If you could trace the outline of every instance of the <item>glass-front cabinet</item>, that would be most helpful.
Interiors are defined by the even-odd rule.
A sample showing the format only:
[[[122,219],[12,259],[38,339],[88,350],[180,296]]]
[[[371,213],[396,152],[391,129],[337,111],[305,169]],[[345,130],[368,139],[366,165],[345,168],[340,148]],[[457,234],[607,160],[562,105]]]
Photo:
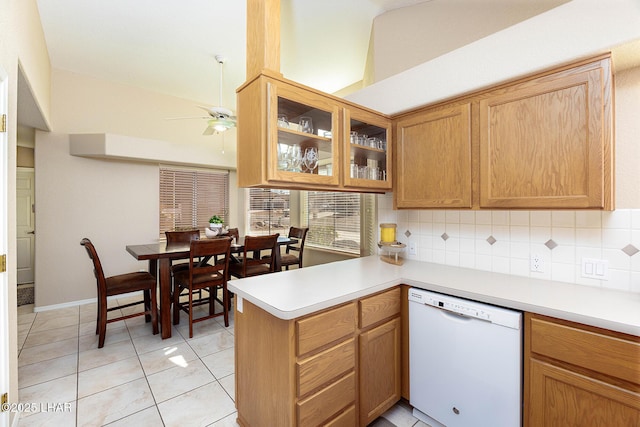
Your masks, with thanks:
[[[263,73],[238,89],[238,148],[237,155],[239,187],[257,187],[359,192],[382,192],[391,190],[391,121],[388,117],[336,97],[287,80],[282,77]]]
[[[391,188],[392,165],[391,160],[391,122],[377,115],[367,111],[354,108],[345,109],[345,121],[344,168],[344,186],[387,190]]]
[[[335,132],[338,128],[339,110],[338,106],[313,93],[305,93],[280,83],[267,83],[269,96],[269,113],[268,117],[269,141],[269,180],[337,186],[339,185],[339,151],[338,147],[339,135]]]

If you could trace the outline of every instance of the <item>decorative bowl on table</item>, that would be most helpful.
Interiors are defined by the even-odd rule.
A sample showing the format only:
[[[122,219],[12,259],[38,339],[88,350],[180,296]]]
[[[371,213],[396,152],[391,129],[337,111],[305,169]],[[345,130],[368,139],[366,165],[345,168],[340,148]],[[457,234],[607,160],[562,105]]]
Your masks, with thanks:
[[[213,238],[219,235],[221,230],[221,228],[213,228],[215,229],[209,228],[205,228],[205,234],[207,238]]]
[[[207,238],[214,238],[218,236],[224,235],[228,233],[228,227],[224,227],[223,224],[216,224],[210,223],[208,228],[205,228],[205,234]]]

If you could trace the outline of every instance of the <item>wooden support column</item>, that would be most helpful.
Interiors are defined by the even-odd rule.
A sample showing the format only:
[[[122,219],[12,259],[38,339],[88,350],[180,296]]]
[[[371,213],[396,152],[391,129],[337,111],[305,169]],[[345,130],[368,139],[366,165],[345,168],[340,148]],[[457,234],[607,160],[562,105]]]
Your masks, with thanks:
[[[247,0],[247,26],[246,79],[248,81],[266,69],[280,74],[280,0]]]

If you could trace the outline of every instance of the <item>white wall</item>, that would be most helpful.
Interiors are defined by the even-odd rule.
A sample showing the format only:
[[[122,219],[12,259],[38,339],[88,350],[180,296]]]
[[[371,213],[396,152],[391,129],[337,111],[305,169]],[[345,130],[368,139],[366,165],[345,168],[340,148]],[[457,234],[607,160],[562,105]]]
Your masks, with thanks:
[[[199,114],[193,102],[54,69],[52,83],[52,133],[38,132],[36,136],[36,247],[35,300],[36,310],[48,309],[60,305],[76,303],[97,296],[91,261],[79,243],[84,236],[90,238],[96,246],[107,275],[146,269],[148,263],[136,261],[125,249],[126,244],[142,244],[158,240],[158,215],[159,164],[208,164],[224,170],[235,167],[235,130],[225,136],[225,150],[223,154],[221,135],[201,136],[206,124],[205,120],[168,121],[164,118]],[[104,133],[132,136],[132,145],[140,138],[146,139],[145,146],[151,144],[149,156],[154,162],[110,160],[71,156],[69,150],[69,134]],[[230,214],[233,219],[238,215],[235,171],[230,172]],[[139,147],[133,145],[130,150],[139,158]]]

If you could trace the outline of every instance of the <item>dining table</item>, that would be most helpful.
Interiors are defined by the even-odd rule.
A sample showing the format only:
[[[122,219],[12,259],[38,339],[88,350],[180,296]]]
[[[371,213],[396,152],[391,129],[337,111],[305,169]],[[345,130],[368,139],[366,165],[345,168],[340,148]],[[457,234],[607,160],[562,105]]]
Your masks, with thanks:
[[[162,340],[171,337],[171,306],[172,302],[171,297],[172,292],[171,267],[172,261],[189,258],[190,250],[190,243],[184,243],[174,244],[168,245],[165,240],[153,243],[126,245],[126,251],[139,261],[148,261],[149,265],[149,272],[157,278],[159,286],[160,322]],[[232,242],[231,247],[231,251],[232,255],[244,252],[244,238],[239,238],[236,242]],[[297,243],[297,239],[284,236],[279,236],[277,242],[278,246],[293,244]],[[281,271],[281,262],[280,249],[275,252],[275,272]],[[232,256],[230,262],[238,262],[237,258]]]

